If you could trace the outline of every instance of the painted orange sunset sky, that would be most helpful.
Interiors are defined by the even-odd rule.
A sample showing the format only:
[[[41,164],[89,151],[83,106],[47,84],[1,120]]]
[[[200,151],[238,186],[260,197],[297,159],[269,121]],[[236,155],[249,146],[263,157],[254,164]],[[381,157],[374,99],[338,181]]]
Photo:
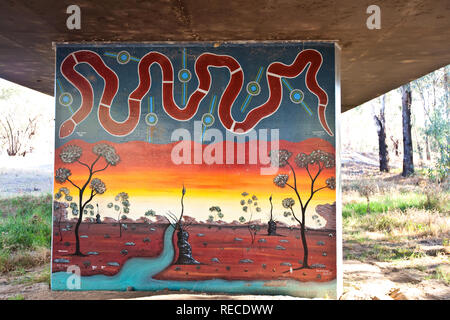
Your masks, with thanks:
[[[179,215],[181,209],[180,200],[183,183],[186,189],[185,203],[185,214],[200,220],[206,220],[210,214],[209,207],[220,206],[224,215],[223,221],[237,220],[240,216],[249,217],[249,213],[242,212],[240,202],[242,198],[241,193],[245,192],[258,197],[258,205],[262,211],[253,215],[254,219],[268,220],[270,205],[268,198],[273,194],[274,214],[278,221],[290,222],[289,218],[282,217],[285,210],[281,204],[282,198],[291,197],[297,201],[293,211],[299,211],[299,206],[293,190],[287,187],[281,188],[274,185],[273,179],[277,174],[262,175],[260,168],[268,168],[269,164],[248,164],[248,144],[246,144],[245,164],[174,164],[171,155],[179,141],[165,145],[136,141],[119,144],[106,142],[114,147],[121,160],[116,166],[111,166],[95,175],[106,183],[107,190],[104,194],[95,196],[93,204],[99,203],[101,217],[116,217],[117,213],[112,209],[107,209],[107,203],[114,202],[115,195],[120,192],[127,192],[130,197],[130,217],[135,219],[144,215],[145,211],[152,209],[159,215],[164,215],[169,211]],[[309,153],[313,150],[318,149],[334,154],[334,147],[323,139],[313,138],[298,143],[280,141],[279,149],[287,149],[294,154],[290,162],[296,167],[297,182],[302,198],[309,196],[310,188],[310,179],[306,171],[295,166],[292,159],[299,152]],[[62,162],[58,156],[64,145],[55,152],[55,168],[66,167],[72,171],[71,181],[81,186],[87,178],[88,169],[77,163],[67,164]],[[308,209],[307,224],[311,225],[315,205],[335,202],[335,190],[325,189],[317,192]],[[83,154],[80,160],[86,163],[91,163],[96,159],[91,149],[96,144],[90,144],[81,140],[72,140],[68,144],[77,145],[83,148]],[[323,170],[316,182],[316,187],[325,186],[325,179],[335,175],[335,168]],[[78,198],[78,190],[68,183],[60,184],[55,181],[55,193],[63,186],[69,188],[75,202]],[[97,169],[103,168],[106,164],[102,158],[96,165]],[[193,163],[194,151],[194,144],[188,141]],[[289,173],[288,168],[280,168],[278,173]],[[292,172],[289,179],[292,180]]]

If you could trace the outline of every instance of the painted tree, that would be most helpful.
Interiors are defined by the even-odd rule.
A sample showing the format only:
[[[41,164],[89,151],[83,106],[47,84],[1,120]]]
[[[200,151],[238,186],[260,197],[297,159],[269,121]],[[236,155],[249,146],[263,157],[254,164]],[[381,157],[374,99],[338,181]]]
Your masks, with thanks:
[[[97,207],[96,222],[97,224],[101,224],[102,223],[101,220],[101,216],[99,210],[99,206],[97,202],[96,207]]]
[[[58,226],[58,232],[60,237],[60,241],[63,241],[63,237],[61,227],[61,223],[63,216],[63,214],[68,212],[65,208],[69,206],[68,202],[72,201],[72,197],[70,194],[70,190],[67,188],[63,187],[58,190],[58,192],[54,195],[55,200],[59,200],[54,202],[54,206],[55,212],[59,212],[58,213],[54,218]],[[65,206],[61,207],[61,205],[62,204]]]
[[[128,193],[124,192],[121,192],[116,195],[114,201],[116,202],[114,203],[111,202],[107,204],[108,208],[114,208],[118,215],[117,219],[119,226],[119,235],[121,238],[122,234],[122,228],[127,226],[122,224],[122,221],[127,219],[127,214],[129,214],[129,210],[130,204],[129,197]]]
[[[254,212],[253,209],[258,213],[261,212],[261,208],[258,205],[258,199],[255,194],[250,197],[248,193],[244,192],[240,195],[242,195],[243,199],[241,199],[240,203],[242,207],[242,212],[250,214],[249,217],[247,224],[247,226],[251,239],[251,244],[254,244],[254,242],[256,238],[257,233],[259,230],[259,226],[252,222]],[[239,220],[242,223],[248,220],[242,216]]]
[[[169,211],[166,218],[174,229],[177,231],[177,237],[178,257],[177,261],[173,264],[180,264],[184,265],[195,264],[200,264],[192,255],[192,250],[191,246],[189,242],[189,234],[187,230],[188,225],[183,221],[184,211],[184,197],[186,193],[186,190],[183,184],[181,200],[181,212],[179,217]]]
[[[86,220],[91,223],[95,221],[94,216],[94,206],[90,203],[86,205],[83,213],[85,217],[86,216],[90,215],[89,216]]]
[[[285,211],[284,210],[283,215],[285,218],[290,218],[291,221],[294,222],[296,221],[292,215],[292,212],[290,211]]]
[[[97,195],[105,193],[106,189],[105,183],[100,178],[94,178],[94,175],[105,170],[110,166],[118,165],[120,158],[113,147],[104,143],[96,144],[91,150],[96,157],[94,161],[89,164],[81,161],[80,159],[82,156],[83,152],[82,148],[76,145],[69,145],[63,148],[59,156],[63,163],[70,164],[75,164],[75,163],[84,167],[88,170],[87,176],[82,184],[78,185],[70,178],[72,174],[69,168],[62,167],[57,169],[55,173],[55,179],[57,183],[63,184],[68,182],[78,190],[78,208],[72,212],[77,212],[78,218],[75,228],[75,237],[76,243],[74,255],[80,256],[84,256],[80,249],[79,228],[83,220],[83,216],[85,208],[93,199]],[[98,169],[96,167],[99,162],[102,158],[106,164]],[[86,193],[88,186],[91,190],[87,199],[84,199],[85,191]]]
[[[269,198],[270,206],[271,204],[270,214],[270,218],[268,222],[268,235],[272,236],[273,235],[277,235],[277,230],[276,232],[277,226],[277,224],[273,217],[273,211],[272,194]]]
[[[290,210],[293,217],[299,223],[301,232],[301,237],[303,249],[303,257],[302,266],[293,270],[307,268],[311,268],[308,263],[308,248],[306,236],[306,213],[308,206],[316,193],[326,188],[335,189],[336,183],[334,176],[327,178],[324,186],[316,187],[315,184],[320,174],[326,169],[333,168],[335,165],[334,155],[320,150],[314,150],[308,155],[304,153],[297,154],[294,160],[297,167],[306,171],[310,179],[310,189],[309,196],[304,199],[300,196],[300,192],[297,186],[297,179],[295,170],[289,161],[292,153],[287,150],[277,150],[270,153],[271,159],[273,165],[282,168],[288,166],[293,174],[293,184],[289,183],[289,175],[285,174],[278,174],[273,180],[276,186],[283,188],[287,186],[293,190],[299,202],[301,210],[301,218],[299,218],[293,209],[295,203],[292,198],[287,198],[282,201],[282,206]],[[315,167],[316,171],[312,172]]]
[[[212,214],[208,216],[208,222],[212,223],[213,222],[218,218],[218,219],[222,219],[224,216],[224,214],[222,212],[220,207],[218,206],[213,206],[209,208],[209,210]]]
[[[156,217],[156,212],[154,210],[150,209],[151,210],[148,210],[144,213],[145,217]]]

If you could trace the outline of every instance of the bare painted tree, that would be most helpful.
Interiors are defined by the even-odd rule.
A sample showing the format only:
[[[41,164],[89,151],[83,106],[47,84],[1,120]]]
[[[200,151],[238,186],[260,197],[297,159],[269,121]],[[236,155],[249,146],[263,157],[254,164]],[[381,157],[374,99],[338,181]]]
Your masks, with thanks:
[[[270,214],[270,218],[268,222],[268,236],[277,235],[277,224],[273,217],[273,211],[272,194],[269,198],[270,206],[271,204]]]
[[[63,167],[57,169],[55,175],[56,182],[62,184],[68,182],[78,190],[79,197],[78,202],[78,209],[74,212],[78,212],[78,219],[75,228],[75,233],[76,245],[74,255],[80,256],[84,256],[80,250],[79,229],[83,219],[83,213],[85,212],[85,208],[97,194],[103,194],[106,190],[106,184],[100,179],[92,177],[98,173],[105,170],[110,166],[118,165],[120,158],[113,147],[104,143],[94,145],[92,152],[98,157],[90,164],[80,161],[83,152],[82,148],[76,145],[69,145],[63,148],[59,155],[60,159],[67,164],[74,164],[76,163],[88,169],[88,174],[86,180],[82,185],[78,185],[71,180],[71,170]],[[101,158],[104,158],[105,165],[98,169],[95,168]],[[91,189],[88,199],[84,200],[83,198],[84,194],[88,187]]]
[[[403,148],[403,165],[402,176],[405,177],[414,174],[413,152],[413,148],[411,130],[411,111],[412,97],[410,85],[406,84],[401,87],[402,99],[402,108]]]
[[[96,222],[97,224],[101,224],[102,223],[101,220],[101,216],[99,210],[99,206],[97,202],[96,207],[97,207]]]
[[[293,270],[307,268],[311,268],[308,263],[308,248],[306,236],[306,213],[308,206],[316,193],[326,188],[335,189],[336,183],[334,176],[327,178],[324,186],[316,187],[315,184],[319,176],[325,169],[335,167],[335,162],[334,155],[320,150],[314,150],[308,155],[304,153],[297,154],[294,160],[297,167],[301,169],[305,169],[310,179],[310,193],[308,198],[302,200],[297,185],[297,179],[295,170],[289,161],[292,153],[287,150],[279,150],[277,151],[272,151],[270,155],[272,163],[272,165],[282,168],[288,166],[293,174],[293,184],[289,183],[289,175],[285,174],[278,174],[273,180],[276,186],[283,188],[287,186],[293,190],[299,202],[301,210],[301,218],[299,218],[293,209],[294,202],[292,198],[284,199],[282,203],[284,207],[291,210],[293,218],[299,223],[301,232],[301,237],[303,249],[303,257],[302,266]],[[312,172],[315,167],[316,171]]]
[[[380,111],[378,115],[376,114],[374,115],[374,119],[377,126],[377,130],[379,146],[379,166],[381,172],[389,172],[389,158],[388,149],[386,141],[386,126],[385,113],[386,93],[380,97]]]
[[[200,264],[197,260],[193,258],[192,254],[192,250],[191,246],[189,242],[189,234],[187,230],[188,225],[185,224],[183,220],[184,210],[184,197],[186,193],[186,190],[183,184],[181,202],[181,212],[179,217],[169,211],[166,218],[172,226],[177,232],[178,259],[174,264],[186,265],[195,264]]]

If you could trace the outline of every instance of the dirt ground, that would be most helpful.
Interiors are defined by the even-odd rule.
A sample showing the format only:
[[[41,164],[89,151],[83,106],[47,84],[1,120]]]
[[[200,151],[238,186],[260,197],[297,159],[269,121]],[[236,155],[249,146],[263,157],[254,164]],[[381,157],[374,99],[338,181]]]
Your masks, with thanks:
[[[340,299],[347,300],[393,300],[450,300],[450,286],[442,279],[437,276],[439,271],[446,274],[450,273],[449,254],[442,246],[424,246],[417,243],[419,249],[425,256],[412,259],[389,262],[382,262],[371,259],[365,259],[364,263],[359,260],[344,260],[343,269],[344,277],[343,275],[344,292]],[[371,250],[366,245],[344,242],[344,254],[352,254],[355,256],[364,255],[367,250]],[[385,243],[382,245],[390,245],[400,248],[405,244],[393,243]]]

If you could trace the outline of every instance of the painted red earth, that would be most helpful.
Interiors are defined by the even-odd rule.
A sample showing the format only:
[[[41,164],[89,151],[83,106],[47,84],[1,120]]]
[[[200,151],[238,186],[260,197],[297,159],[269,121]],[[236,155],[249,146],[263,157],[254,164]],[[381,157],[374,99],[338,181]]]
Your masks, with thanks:
[[[192,247],[193,257],[202,265],[172,265],[153,278],[163,280],[204,280],[217,278],[229,280],[264,280],[295,279],[299,281],[307,281],[326,282],[336,278],[336,242],[334,230],[307,230],[307,238],[309,253],[309,265],[316,265],[316,268],[295,270],[291,273],[289,263],[293,269],[301,266],[299,262],[303,257],[303,253],[299,229],[278,228],[277,232],[281,236],[268,236],[263,225],[252,245],[250,234],[246,226],[212,225],[196,225],[189,228],[189,241]],[[174,235],[174,245],[177,239]]]
[[[80,246],[82,253],[87,256],[73,256],[72,254],[75,250],[75,238],[74,233],[75,223],[71,222],[62,222],[61,227],[71,226],[71,231],[62,231],[63,237],[61,242],[58,233],[59,227],[54,225],[53,256],[52,254],[53,268],[52,272],[65,271],[69,265],[77,265],[80,267],[82,276],[98,274],[113,275],[118,272],[127,259],[134,257],[156,257],[162,252],[163,246],[163,234],[167,226],[163,224],[127,223],[128,230],[122,229],[122,237],[119,236],[119,226],[115,223],[107,223],[99,224],[83,222],[80,226]],[[65,263],[57,263],[62,260]]]
[[[304,257],[298,228],[291,229],[286,227],[278,228],[279,236],[267,236],[266,226],[262,226],[252,245],[249,232],[246,226],[197,224],[189,227],[189,241],[192,247],[193,256],[201,265],[172,265],[153,278],[164,280],[204,280],[217,278],[229,280],[266,280],[295,279],[301,281],[325,282],[336,278],[336,242],[334,230],[307,230],[307,237],[309,252],[309,264],[316,268],[296,270],[290,273],[290,266],[294,269],[300,266],[300,260]],[[127,259],[135,257],[154,257],[159,255],[163,248],[163,234],[167,224],[128,223],[128,230],[122,230],[122,237],[119,237],[119,228],[117,224],[108,223],[102,224],[82,223],[80,229],[81,251],[88,256],[81,257],[70,255],[74,252],[75,242],[73,229],[75,224],[71,222],[62,225],[72,225],[72,231],[63,231],[63,241],[59,241],[58,226],[54,228],[55,232],[53,250],[53,272],[65,271],[69,265],[79,265],[83,276],[98,274],[113,275],[118,272]],[[176,232],[172,241],[176,244]],[[173,260],[177,260],[177,252]],[[123,250],[128,250],[125,255]]]

